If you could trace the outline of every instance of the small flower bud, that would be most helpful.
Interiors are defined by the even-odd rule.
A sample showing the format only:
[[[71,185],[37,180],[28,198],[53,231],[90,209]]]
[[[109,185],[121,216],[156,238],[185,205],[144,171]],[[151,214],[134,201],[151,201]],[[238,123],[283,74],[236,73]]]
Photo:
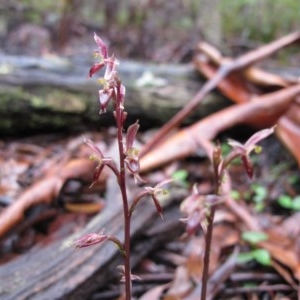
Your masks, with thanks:
[[[85,235],[78,239],[73,242],[73,246],[77,249],[78,248],[82,248],[97,244],[107,240],[107,235],[103,234],[103,232],[99,233],[90,233]]]

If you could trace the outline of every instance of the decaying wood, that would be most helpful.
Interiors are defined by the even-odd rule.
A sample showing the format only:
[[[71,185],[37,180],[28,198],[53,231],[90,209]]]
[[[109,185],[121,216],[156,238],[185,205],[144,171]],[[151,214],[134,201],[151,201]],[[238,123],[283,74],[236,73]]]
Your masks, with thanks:
[[[271,126],[283,115],[293,101],[295,96],[300,93],[300,84],[272,93],[261,96],[252,101],[230,107],[218,112],[217,112],[189,127],[182,129],[159,145],[153,150],[142,157],[141,162],[141,170],[145,172],[174,160],[181,159],[191,155],[195,155],[204,146],[203,141],[209,141],[213,139],[222,131],[230,128],[235,125],[240,124],[249,125],[260,128]]]
[[[300,122],[295,122],[289,118],[286,117],[282,117],[279,121],[277,130],[278,134],[283,142],[286,146],[291,152],[297,160],[298,162],[299,168],[300,166]],[[298,112],[300,111],[299,106],[297,110]]]
[[[250,101],[260,99],[256,96],[262,93],[262,91],[258,89],[254,89],[252,85],[256,84],[270,88],[276,89],[283,88],[277,94],[278,96],[283,95],[286,97],[292,97],[294,100],[285,111],[281,112],[285,114],[277,121],[277,129],[276,134],[287,147],[297,160],[300,167],[300,153],[299,149],[300,131],[300,116],[299,93],[291,95],[290,93],[291,89],[286,87],[298,86],[299,81],[298,77],[285,77],[270,73],[268,73],[252,66],[238,74],[231,74],[222,80],[218,86],[221,91],[225,95],[235,103],[244,103]],[[228,58],[222,58],[221,54],[215,48],[203,42],[199,47],[199,50],[203,51],[214,63],[215,65],[203,62],[202,60],[196,57],[195,62],[197,69],[207,77],[212,79],[217,73],[217,69],[219,65],[227,62]],[[256,123],[261,127],[266,125],[269,121],[265,116],[264,119],[258,118],[256,119]],[[241,80],[241,76],[243,76],[243,80]]]
[[[36,247],[26,254],[0,267],[0,298],[7,300],[35,299],[33,300],[56,299],[87,299],[93,291],[104,286],[113,277],[118,276],[116,267],[122,264],[121,255],[114,245],[108,243],[78,250],[73,249],[70,244],[74,239],[86,233],[97,232],[104,228],[106,233],[114,235],[123,241],[123,215],[120,196],[117,188],[109,188],[107,197],[108,201],[105,209],[100,213],[81,231],[76,233],[65,240],[57,241],[45,247]],[[163,242],[166,242],[182,232],[183,228],[181,222],[177,221],[171,226],[166,226],[164,231],[155,235],[147,234],[147,230],[152,223],[151,228],[155,227],[156,223],[160,224],[162,221],[158,215],[152,201],[145,200],[138,205],[132,220],[132,239],[134,243],[132,254],[132,266],[136,265],[147,253]],[[178,220],[178,212],[176,206],[165,215],[165,220],[168,220],[168,213],[170,220]],[[170,200],[165,200],[162,204],[163,208],[170,205]]]
[[[180,124],[195,109],[204,98],[210,92],[217,87],[220,82],[229,74],[235,71],[241,70],[246,68],[268,56],[286,46],[296,42],[300,39],[300,33],[299,31],[283,37],[269,44],[249,52],[235,59],[229,60],[225,63],[221,65],[216,74],[211,79],[207,81],[199,91],[185,107],[180,111],[167,123],[160,129],[150,141],[146,144],[142,150],[142,155],[148,152],[162,140],[164,139],[166,135]]]
[[[144,147],[142,152],[141,169],[145,171],[176,159],[181,159],[197,152],[201,144],[205,145],[205,141],[213,139],[218,133],[235,125],[240,124],[250,125],[256,128],[268,127],[278,121],[279,135],[289,148],[300,164],[299,137],[299,106],[297,98],[300,92],[298,81],[294,79],[286,80],[279,76],[268,74],[262,83],[260,79],[261,72],[250,65],[278,50],[296,41],[300,38],[300,32],[296,32],[251,52],[247,53],[236,59],[222,58],[218,50],[205,43],[199,43],[199,49],[210,56],[204,62],[197,55],[195,59],[195,66],[209,78],[209,80],[187,106],[183,109],[158,131],[155,135]],[[166,134],[177,126],[192,110],[212,88],[218,86],[224,94],[240,105],[228,108],[211,115],[191,126],[180,131],[172,136],[166,138]],[[268,82],[271,87],[277,86],[277,92],[264,94],[250,82],[241,76],[242,74],[249,79],[264,85]],[[280,119],[286,112],[288,119],[284,118]],[[162,145],[157,144],[163,139]],[[294,110],[298,113],[291,115]],[[157,147],[150,151],[153,146]],[[215,65],[211,65],[211,60]],[[283,88],[278,91],[278,87]],[[168,156],[163,154],[168,152]]]
[[[87,78],[88,71],[93,62],[81,60],[77,57],[72,59],[16,57],[0,55],[0,66],[2,71],[0,75],[0,133],[4,134],[56,130],[71,130],[112,124],[112,119],[110,115],[103,115],[99,118],[98,90],[100,86],[94,78]],[[161,124],[167,121],[184,106],[196,92],[202,84],[192,65],[157,65],[126,61],[122,61],[119,68],[119,72],[123,83],[126,87],[126,109],[133,120],[139,119],[142,126],[147,127]],[[215,93],[211,98],[207,100],[205,105],[196,111],[186,122],[190,123],[209,114],[217,109],[228,105],[227,101]],[[26,120],[20,127],[19,119]]]

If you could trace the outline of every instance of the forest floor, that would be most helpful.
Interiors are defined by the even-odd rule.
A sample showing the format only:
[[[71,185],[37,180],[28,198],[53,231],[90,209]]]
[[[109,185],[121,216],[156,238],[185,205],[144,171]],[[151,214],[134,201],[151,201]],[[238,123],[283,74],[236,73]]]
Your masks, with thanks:
[[[262,236],[247,226],[246,222],[226,205],[220,205],[216,219],[211,257],[211,297],[217,299],[299,299],[300,239],[300,228],[299,215],[300,207],[299,170],[295,159],[274,135],[262,143],[263,151],[254,158],[254,177],[252,181],[247,178],[241,163],[237,162],[230,167],[230,175],[232,183],[231,197],[260,225]],[[142,279],[133,285],[134,297],[138,299],[198,299],[201,287],[202,261],[204,241],[201,229],[194,237],[181,235],[155,249],[136,266],[133,272]],[[66,136],[62,133],[23,137],[7,138],[0,142],[1,171],[0,192],[0,212],[5,212],[5,208],[13,203],[16,198],[39,177],[47,173],[54,165],[57,157],[63,158],[69,150],[69,157],[74,156],[74,145],[79,145],[82,135],[90,135],[104,144],[107,149],[113,147],[114,129],[107,128],[98,133],[84,132],[77,136]],[[77,218],[84,223],[89,221],[102,204],[96,199],[91,213],[75,212],[72,203],[77,187],[70,186],[68,192],[64,191],[46,207],[36,207],[30,210],[19,226],[1,244],[1,265],[25,253],[35,245],[44,240],[65,222],[62,217]],[[113,51],[120,59],[125,58],[153,61],[159,63],[186,63],[192,60],[195,46],[199,39],[196,33],[187,36],[183,34],[163,45],[162,41],[175,33],[165,32],[158,34],[149,29],[149,32],[137,32],[137,28],[127,28],[126,35],[112,26],[101,30]],[[72,31],[78,35],[62,36],[60,43],[52,44],[53,36],[50,30],[34,25],[22,24],[8,33],[5,52],[13,54],[42,55],[53,53],[60,55],[92,55],[94,49],[93,32],[96,28],[89,28],[75,22]],[[190,156],[180,161],[174,161],[151,174],[144,175],[152,182],[174,175],[179,176],[187,195],[194,184],[198,184],[200,193],[204,195],[211,194],[214,190],[211,165],[206,156]],[[221,142],[224,153],[228,152],[227,138],[233,138],[243,142],[254,132],[253,128],[237,127],[225,131],[217,137]],[[103,290],[96,291],[90,299],[117,299],[120,295],[119,281],[114,280]],[[149,133],[144,132],[139,135],[139,140],[147,140]],[[284,253],[286,260],[279,258]],[[101,189],[101,196],[106,193]],[[235,262],[231,263],[231,257]]]

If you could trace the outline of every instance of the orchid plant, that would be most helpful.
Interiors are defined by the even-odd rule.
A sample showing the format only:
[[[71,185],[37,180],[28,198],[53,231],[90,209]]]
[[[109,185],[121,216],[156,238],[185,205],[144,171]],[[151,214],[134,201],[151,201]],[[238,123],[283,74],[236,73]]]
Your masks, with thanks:
[[[151,197],[158,213],[162,218],[162,208],[157,197],[168,192],[162,187],[172,180],[167,180],[152,187],[147,186],[129,202],[126,186],[128,172],[134,177],[135,183],[146,183],[140,176],[139,150],[133,146],[139,129],[138,121],[129,126],[124,138],[124,126],[127,116],[125,109],[125,97],[126,89],[119,78],[118,71],[119,62],[114,55],[109,56],[107,47],[103,40],[95,33],[94,39],[98,47],[93,56],[99,60],[89,69],[89,78],[104,68],[104,76],[98,80],[102,87],[99,92],[100,115],[106,113],[108,106],[112,102],[114,119],[116,123],[119,163],[114,159],[106,156],[94,142],[88,139],[84,141],[92,152],[91,159],[96,162],[92,185],[97,182],[102,171],[105,166],[109,168],[115,176],[119,187],[122,198],[124,221],[124,242],[115,237],[105,233],[103,229],[98,233],[89,233],[72,242],[75,248],[83,248],[108,241],[115,243],[124,259],[124,265],[120,267],[122,274],[121,282],[125,282],[125,299],[130,300],[132,296],[132,281],[139,278],[131,273],[130,254],[130,230],[132,213],[140,201],[147,196]],[[222,189],[222,185],[227,173],[228,166],[235,158],[240,157],[249,177],[253,178],[253,165],[250,158],[250,154],[253,150],[258,153],[262,148],[256,144],[274,132],[274,127],[260,131],[255,134],[244,144],[231,140],[227,143],[232,147],[232,151],[224,158],[221,152],[221,146],[217,145],[213,150],[212,159],[214,178],[214,195],[200,195],[195,184],[192,194],[182,202],[181,209],[187,216],[183,221],[187,224],[187,233],[192,234],[201,227],[204,231],[206,244],[205,248],[201,295],[202,300],[206,299],[208,277],[209,259],[212,237],[214,216],[217,207],[225,198]]]
[[[105,166],[109,168],[115,176],[121,193],[123,206],[124,222],[124,243],[115,237],[104,233],[104,229],[98,233],[89,233],[79,238],[72,243],[77,248],[82,248],[108,241],[113,242],[118,248],[124,259],[124,265],[120,267],[122,274],[121,282],[125,282],[125,296],[126,300],[130,300],[132,291],[132,281],[139,278],[131,274],[130,257],[130,228],[132,213],[141,199],[147,196],[151,197],[158,213],[162,217],[162,209],[158,199],[158,194],[164,194],[167,192],[162,186],[170,181],[168,180],[158,184],[154,187],[146,187],[131,201],[129,201],[126,187],[127,173],[133,175],[135,182],[145,182],[139,174],[140,169],[139,158],[139,150],[133,146],[139,127],[138,121],[128,127],[124,139],[124,126],[127,116],[125,109],[125,94],[126,90],[119,77],[117,68],[119,63],[114,55],[109,56],[107,47],[103,40],[96,34],[94,34],[94,39],[98,47],[94,52],[94,57],[99,60],[90,68],[89,75],[91,77],[104,68],[105,69],[104,76],[98,80],[102,87],[99,91],[100,115],[106,113],[109,103],[113,103],[113,115],[116,123],[119,160],[119,166],[114,159],[105,155],[94,142],[88,139],[85,140],[86,145],[90,148],[93,154],[89,157],[97,164],[94,172],[92,185],[97,182],[102,171]]]
[[[212,160],[214,184],[214,194],[210,195],[200,195],[197,188],[197,185],[194,185],[192,193],[181,203],[181,210],[187,217],[181,220],[186,223],[186,230],[188,234],[194,234],[199,229],[203,230],[205,237],[205,246],[203,262],[202,282],[201,295],[201,300],[205,300],[207,296],[207,286],[209,275],[210,249],[211,249],[214,217],[218,204],[222,203],[226,198],[227,195],[222,191],[223,182],[228,174],[227,169],[231,162],[236,158],[240,157],[243,165],[249,178],[252,179],[253,175],[253,165],[251,161],[250,154],[254,150],[257,154],[263,149],[257,144],[262,140],[266,138],[274,132],[275,126],[270,128],[261,130],[253,135],[243,144],[233,140],[229,140],[228,144],[233,148],[226,157],[222,156],[221,146],[219,144],[213,149]]]

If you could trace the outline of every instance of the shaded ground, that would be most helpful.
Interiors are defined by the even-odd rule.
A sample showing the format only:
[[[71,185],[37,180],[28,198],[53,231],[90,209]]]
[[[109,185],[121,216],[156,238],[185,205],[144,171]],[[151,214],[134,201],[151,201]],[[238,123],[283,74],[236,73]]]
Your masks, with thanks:
[[[251,257],[234,267],[227,261],[234,249],[248,254],[259,246],[249,244],[240,237],[246,229],[245,224],[227,206],[222,206],[219,211],[216,223],[212,259],[212,267],[217,285],[219,292],[215,299],[247,299],[253,295],[267,299],[279,299],[285,295],[290,299],[298,299],[288,280],[294,280],[286,273],[278,273],[278,269],[264,264]],[[274,137],[263,143],[264,151],[255,158],[255,178],[250,182],[240,164],[234,164],[230,169],[235,197],[241,206],[245,203],[247,211],[251,213],[254,219],[263,220],[265,230],[273,229],[274,223],[285,227],[285,234],[296,236],[300,231],[297,213],[278,204],[278,198],[283,195],[292,197],[299,194],[299,172],[294,161]],[[77,230],[85,223],[89,221],[94,212],[98,211],[106,203],[100,198],[104,191],[103,187],[95,191],[78,195],[82,183],[72,180],[67,183],[57,199],[49,205],[39,205],[27,211],[26,217],[1,245],[1,260],[2,264],[18,255],[23,254],[36,244],[46,245],[54,239],[60,239]],[[134,285],[134,295],[140,297],[147,291],[151,293],[146,299],[155,299],[166,290],[169,295],[183,295],[192,291],[191,299],[197,299],[202,266],[199,256],[203,254],[203,236],[200,231],[196,237],[179,237],[173,241],[163,244],[140,262],[133,272],[143,279]],[[2,208],[10,204],[19,193],[42,175],[45,170],[51,170],[53,164],[63,158],[70,146],[78,144],[81,137],[61,137],[48,135],[12,141],[2,146],[1,151],[2,162],[1,201]],[[175,162],[166,168],[144,177],[151,183],[172,174],[177,170],[184,170],[188,176],[183,182],[188,191],[194,182],[198,183],[201,194],[210,194],[213,190],[211,167],[207,159],[194,157],[181,162]],[[112,281],[105,290],[96,292],[90,299],[116,299],[120,291],[118,281]],[[105,139],[109,149],[113,136],[108,132],[91,136],[96,140]],[[72,157],[81,155],[82,146],[81,150],[73,152]],[[161,230],[170,223],[161,221]],[[222,276],[229,278],[222,283]],[[91,210],[89,214],[83,212],[87,209]],[[71,225],[77,223],[76,229]],[[231,132],[230,137],[236,137]]]

